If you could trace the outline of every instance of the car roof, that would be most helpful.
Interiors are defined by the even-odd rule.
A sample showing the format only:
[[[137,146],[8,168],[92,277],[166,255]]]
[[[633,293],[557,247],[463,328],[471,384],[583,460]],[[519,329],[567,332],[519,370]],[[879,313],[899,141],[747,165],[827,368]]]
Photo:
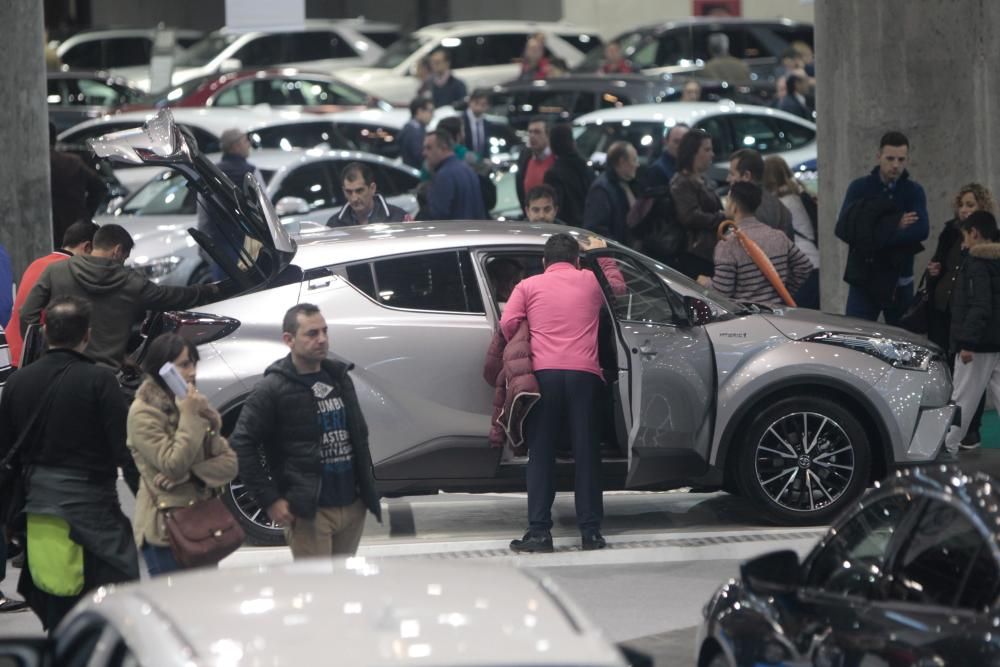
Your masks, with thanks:
[[[61,53],[75,45],[89,41],[94,41],[106,39],[137,37],[146,37],[153,38],[158,30],[151,28],[104,28],[81,31],[60,42],[57,48],[57,53]],[[187,38],[196,38],[204,35],[204,31],[192,29],[172,28],[178,37]]]
[[[307,32],[316,30],[333,29],[339,28],[356,31],[360,27],[358,23],[350,20],[344,20],[311,18],[306,20],[297,27],[279,26],[272,29],[259,29],[251,30],[222,27],[212,32],[213,35],[257,35],[274,33]]]
[[[781,17],[772,19],[756,18],[695,16],[664,21],[640,25],[624,32],[622,34],[631,34],[636,32],[651,31],[660,32],[672,29],[698,26],[703,25],[713,25],[736,26],[743,25],[752,26],[769,25],[793,27],[813,27],[811,23]]]
[[[370,665],[419,662],[437,667],[480,665],[623,665],[618,652],[565,600],[556,600],[552,586],[517,568],[468,563],[413,561],[401,559],[378,561],[358,557],[345,559],[311,559],[284,566],[204,570],[155,578],[141,584],[100,590],[77,613],[96,611],[110,617],[131,646],[137,637],[148,638],[151,630],[174,641],[179,638],[190,647],[189,664],[204,665],[239,656],[232,664],[311,665],[334,649],[337,665]],[[149,664],[142,653],[163,651],[155,642],[143,641],[133,647],[140,664]],[[143,629],[130,617],[138,605],[151,617]]]
[[[304,270],[330,265],[333,256],[338,264],[369,260],[377,257],[472,247],[515,245],[532,245],[543,246],[547,238],[557,233],[568,233],[583,238],[600,238],[586,230],[551,224],[498,221],[433,221],[340,227],[297,238],[299,244],[294,263]]]
[[[219,136],[224,130],[235,127],[247,130],[256,129],[274,124],[284,124],[307,120],[320,119],[324,116],[292,110],[283,110],[257,106],[248,108],[180,107],[170,109],[175,121],[182,124],[193,125]],[[159,110],[150,109],[111,114],[80,124],[66,130],[64,134],[78,131],[87,127],[111,123],[135,122],[137,126],[154,117]]]
[[[491,87],[476,89],[488,92],[525,91],[543,89],[573,89],[592,86],[596,88],[630,87],[635,86],[645,87],[666,86],[677,83],[664,76],[649,76],[640,74],[618,75],[580,74],[528,81],[513,81],[495,85]]]
[[[483,21],[469,21],[447,22],[427,25],[413,32],[414,35],[434,37],[452,35],[456,33],[483,34],[506,33],[531,33],[537,31],[543,31],[568,34],[598,34],[598,31],[588,26],[582,26],[565,22],[513,21],[481,20]]]
[[[728,101],[718,102],[669,102],[654,104],[640,104],[600,110],[589,113],[577,118],[573,124],[582,125],[597,123],[630,121],[635,122],[663,122],[668,126],[682,121],[691,124],[705,117],[733,113],[747,113],[771,116],[815,128],[815,124],[789,113],[768,107],[732,103]]]

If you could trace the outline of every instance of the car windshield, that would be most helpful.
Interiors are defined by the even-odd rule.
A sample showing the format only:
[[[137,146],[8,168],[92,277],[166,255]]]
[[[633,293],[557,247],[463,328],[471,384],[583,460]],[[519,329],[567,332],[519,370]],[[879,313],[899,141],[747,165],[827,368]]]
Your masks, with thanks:
[[[175,63],[177,67],[200,67],[209,63],[224,49],[237,39],[238,35],[211,35],[197,42],[187,49],[181,52]]]
[[[669,125],[662,121],[624,121],[594,123],[573,129],[578,149],[585,159],[592,159],[603,164],[606,152],[613,142],[622,140],[627,141],[635,147],[641,164],[647,164],[654,160],[661,152],[662,138]]]
[[[189,195],[187,182],[183,176],[176,172],[165,172],[151,180],[137,190],[123,203],[121,212],[126,215],[161,215],[192,214],[196,212],[194,197]]]
[[[374,67],[390,69],[396,67],[402,63],[421,46],[427,41],[425,37],[412,34],[398,40],[388,47],[373,65]]]
[[[621,35],[615,39],[621,46],[625,57],[632,62],[634,68],[641,69],[656,66],[655,58],[656,54],[656,39],[654,33],[647,31],[638,31]],[[595,72],[600,69],[604,61],[604,48],[593,48],[587,52],[586,56],[574,70],[581,72]]]
[[[684,295],[691,295],[704,298],[709,301],[715,312],[717,306],[722,312],[715,313],[716,318],[726,315],[730,315],[745,312],[747,308],[711,288],[705,287],[681,273],[669,267],[654,260],[650,261],[647,257],[647,262],[672,289]]]

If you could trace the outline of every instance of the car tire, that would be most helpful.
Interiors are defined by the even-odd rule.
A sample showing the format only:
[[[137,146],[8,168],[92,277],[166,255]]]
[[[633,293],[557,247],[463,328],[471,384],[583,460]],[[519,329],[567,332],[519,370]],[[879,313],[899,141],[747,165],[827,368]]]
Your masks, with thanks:
[[[871,449],[866,431],[857,418],[833,399],[821,396],[807,397],[791,396],[780,400],[759,412],[744,431],[747,435],[738,444],[734,474],[743,495],[755,503],[771,520],[784,525],[827,524],[867,488],[871,470]]]
[[[238,520],[246,535],[246,542],[253,546],[284,546],[286,542],[283,530],[272,525],[265,510],[259,507],[246,491],[238,476],[226,487],[222,497],[224,503],[230,511]]]

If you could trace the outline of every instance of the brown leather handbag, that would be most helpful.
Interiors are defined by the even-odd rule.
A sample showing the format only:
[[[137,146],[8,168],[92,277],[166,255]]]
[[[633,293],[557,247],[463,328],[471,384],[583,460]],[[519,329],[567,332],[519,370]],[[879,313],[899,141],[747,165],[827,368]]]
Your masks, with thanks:
[[[186,507],[174,508],[165,512],[165,521],[168,540],[175,559],[183,568],[194,568],[216,564],[239,548],[245,539],[245,534],[237,520],[219,497],[214,497],[196,502]]]

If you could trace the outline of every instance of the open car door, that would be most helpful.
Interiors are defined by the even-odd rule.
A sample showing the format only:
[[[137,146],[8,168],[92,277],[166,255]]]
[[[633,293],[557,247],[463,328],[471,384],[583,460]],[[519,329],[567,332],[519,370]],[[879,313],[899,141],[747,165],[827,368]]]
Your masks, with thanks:
[[[248,173],[243,183],[235,184],[205,156],[201,153],[194,138],[175,123],[169,109],[163,109],[140,127],[116,132],[88,141],[96,156],[123,163],[168,167],[182,174],[208,208],[214,222],[226,231],[227,240],[220,242],[232,247],[222,247],[196,228],[189,228],[189,232],[207,254],[223,269],[236,288],[222,290],[229,296],[252,290],[269,282],[280,274],[294,257],[296,246],[280,223],[272,204],[258,181]]]
[[[635,254],[612,248],[587,252],[585,261],[597,274],[613,313],[615,329],[620,343],[619,373],[627,372],[629,377],[619,380],[620,403],[628,412],[628,473],[625,486],[632,488],[654,486],[666,482],[690,480],[707,472],[716,391],[714,354],[708,337],[701,327],[691,326],[682,299],[668,288],[662,278]]]

